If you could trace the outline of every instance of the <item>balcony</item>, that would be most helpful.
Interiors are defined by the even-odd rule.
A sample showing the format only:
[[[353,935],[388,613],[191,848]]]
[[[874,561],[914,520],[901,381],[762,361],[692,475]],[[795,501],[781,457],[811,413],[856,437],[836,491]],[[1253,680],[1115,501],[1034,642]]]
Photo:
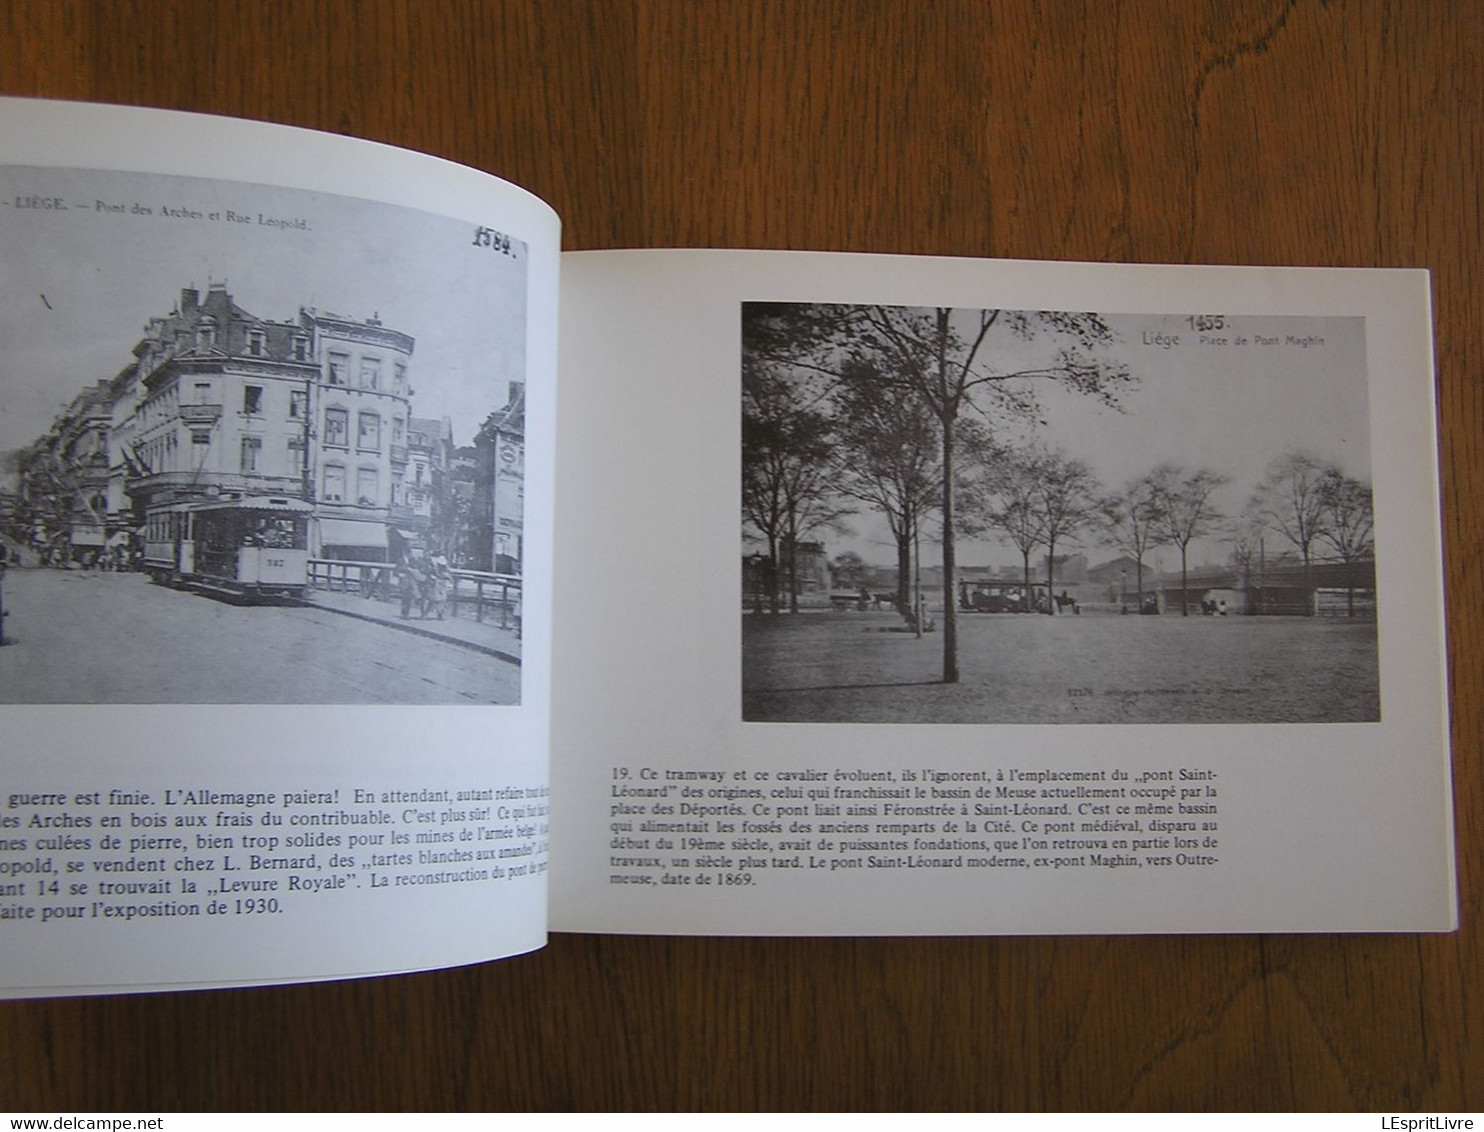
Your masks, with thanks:
[[[425,506],[421,509],[405,504],[395,504],[390,507],[390,516],[393,522],[404,525],[415,526],[425,526],[429,520],[429,509]]]
[[[223,410],[222,404],[188,404],[179,406],[179,417],[188,426],[196,427],[213,425],[220,420]]]

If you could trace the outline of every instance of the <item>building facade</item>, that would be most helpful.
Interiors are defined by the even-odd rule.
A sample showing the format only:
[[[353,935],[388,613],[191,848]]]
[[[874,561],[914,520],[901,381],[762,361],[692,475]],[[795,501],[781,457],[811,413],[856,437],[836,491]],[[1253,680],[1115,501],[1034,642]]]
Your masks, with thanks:
[[[506,405],[488,417],[475,439],[476,461],[470,522],[471,566],[476,569],[518,575],[522,573],[523,547],[525,386],[520,382],[510,382]]]
[[[318,379],[309,390],[308,411],[313,422],[308,449],[310,464],[308,500],[316,504],[316,529],[311,534],[311,548],[321,557],[382,562],[394,558],[391,537],[395,486],[405,473],[410,458],[408,432],[411,416],[409,367],[415,341],[409,335],[384,327],[376,317],[363,321],[303,309],[299,319],[317,363]]]
[[[304,307],[289,321],[265,320],[238,306],[224,284],[211,284],[203,296],[193,287],[182,290],[175,310],[147,321],[130,365],[74,397],[47,433],[19,454],[17,505],[32,517],[31,544],[79,562],[103,546],[127,544],[155,505],[197,499],[285,496],[314,504],[309,547],[315,557],[389,561],[398,489],[409,463],[410,365],[415,339],[372,318],[363,321]]]

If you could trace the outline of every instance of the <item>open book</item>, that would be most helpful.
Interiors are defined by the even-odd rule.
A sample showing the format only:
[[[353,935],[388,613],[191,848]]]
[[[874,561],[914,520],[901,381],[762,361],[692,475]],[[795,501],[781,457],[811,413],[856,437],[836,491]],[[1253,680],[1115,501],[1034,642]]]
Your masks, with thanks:
[[[797,935],[1451,930],[1456,919],[1428,277],[1423,271],[1129,266],[740,251],[561,252],[558,217],[535,197],[490,176],[417,154],[306,131],[152,110],[0,101],[0,604],[0,922],[6,995],[89,993],[338,978],[477,962],[540,948],[548,931]]]

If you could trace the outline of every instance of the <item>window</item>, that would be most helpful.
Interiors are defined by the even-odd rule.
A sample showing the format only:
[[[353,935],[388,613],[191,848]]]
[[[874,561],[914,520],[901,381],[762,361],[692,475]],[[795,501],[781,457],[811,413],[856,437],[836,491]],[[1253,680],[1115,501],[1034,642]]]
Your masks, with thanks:
[[[340,408],[327,408],[325,415],[325,444],[329,446],[348,447],[348,411]]]
[[[290,437],[287,442],[289,466],[295,474],[302,475],[305,469],[305,446],[302,438]]]
[[[404,444],[405,428],[402,418],[398,417],[393,419],[392,426],[392,444],[397,445]]]
[[[244,385],[243,410],[244,414],[255,415],[261,413],[263,404],[263,387],[252,385]]]
[[[358,448],[365,451],[380,451],[380,416],[373,412],[360,412],[358,416]]]
[[[199,382],[194,385],[195,395],[194,403],[198,405],[207,405],[212,403],[212,385],[208,382]]]
[[[267,339],[265,331],[259,328],[250,328],[247,333],[247,353],[251,356],[262,357],[267,355]]]
[[[258,471],[262,442],[260,437],[251,436],[241,438],[241,472],[246,473],[254,473]]]
[[[290,419],[303,420],[307,415],[308,394],[303,391],[290,391],[289,414]]]
[[[295,361],[305,361],[309,360],[309,342],[306,336],[300,335],[295,335],[292,340],[292,355]]]
[[[197,326],[196,335],[196,344],[198,348],[210,348],[215,345],[216,337],[216,328],[215,321],[209,316],[205,316]]]
[[[331,352],[328,356],[328,383],[335,386],[348,386],[349,355],[341,352]]]
[[[363,467],[357,470],[357,504],[364,506],[376,506],[378,502],[378,475],[376,469]]]
[[[359,381],[359,388],[376,391],[380,388],[381,372],[381,363],[379,358],[364,358],[360,360]]]
[[[407,367],[405,362],[398,361],[394,363],[394,382],[393,391],[395,394],[402,395],[406,393],[407,383]]]
[[[345,486],[345,469],[342,465],[334,464],[326,464],[324,472],[324,485],[323,498],[329,502],[340,502],[344,500]]]

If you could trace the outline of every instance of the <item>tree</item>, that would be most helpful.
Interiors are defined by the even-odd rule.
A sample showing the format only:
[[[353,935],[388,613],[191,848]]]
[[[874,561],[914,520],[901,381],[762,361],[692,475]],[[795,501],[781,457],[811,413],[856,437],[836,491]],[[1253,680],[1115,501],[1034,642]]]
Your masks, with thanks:
[[[1318,536],[1330,545],[1346,565],[1347,616],[1355,615],[1353,564],[1374,556],[1372,491],[1369,484],[1346,476],[1338,467],[1331,466],[1321,479],[1319,492],[1322,503],[1322,518]]]
[[[1297,548],[1302,558],[1305,593],[1312,593],[1311,552],[1314,543],[1326,527],[1324,483],[1330,467],[1308,453],[1290,452],[1272,461],[1249,506],[1249,510],[1266,528],[1282,535]]]
[[[1055,549],[1059,540],[1069,540],[1092,519],[1097,510],[1099,487],[1097,480],[1085,462],[1058,451],[1046,451],[1036,461],[1040,482],[1032,499],[1037,524],[1047,548],[1048,613],[1055,613],[1054,588]]]
[[[1100,501],[1097,518],[1104,542],[1135,560],[1138,608],[1143,610],[1143,557],[1159,541],[1161,526],[1160,502],[1150,477],[1146,476],[1127,482],[1119,492],[1107,495]]]
[[[960,415],[967,406],[987,414],[1028,415],[1036,407],[1031,385],[1039,378],[1116,405],[1115,387],[1129,379],[1127,367],[1105,356],[1116,335],[1100,314],[874,306],[790,306],[782,304],[748,304],[755,312],[744,311],[744,353],[766,358],[781,349],[780,357],[837,381],[843,379],[847,362],[864,362],[921,399],[940,429],[940,499],[944,588],[943,683],[958,682],[956,584],[955,431]],[[986,358],[986,344],[994,333],[1025,342],[1041,340],[1053,346],[1043,364],[996,366]]]
[[[1193,540],[1211,533],[1220,517],[1211,504],[1210,495],[1229,481],[1226,477],[1208,469],[1201,469],[1188,473],[1175,465],[1161,465],[1151,473],[1150,480],[1159,511],[1157,529],[1164,540],[1178,547],[1181,558],[1181,616],[1188,616],[1188,547]]]
[[[1253,590],[1252,573],[1253,562],[1259,558],[1263,525],[1248,513],[1229,519],[1224,528],[1224,535],[1231,548],[1231,561],[1239,572],[1242,588],[1249,596],[1248,613],[1260,612],[1250,601]]]
[[[939,470],[937,429],[934,419],[916,395],[884,376],[874,365],[853,360],[842,367],[841,381],[833,399],[833,418],[837,447],[836,489],[844,495],[870,505],[884,515],[895,544],[897,561],[897,609],[904,614],[911,608],[910,583],[913,544],[919,532],[922,516],[934,507]]]
[[[996,449],[989,452],[973,454],[974,472],[966,477],[962,485],[966,506],[959,528],[965,534],[980,534],[993,529],[1004,535],[1021,554],[1023,566],[1022,603],[1027,610],[1031,608],[1031,554],[1046,542],[1037,502],[1043,477],[1038,454],[1034,450],[1004,451]]]
[[[832,560],[830,566],[834,586],[841,589],[857,589],[863,585],[867,577],[867,564],[857,552],[845,551]]]
[[[781,609],[777,581],[780,576],[787,578],[791,612],[798,612],[797,548],[805,535],[837,521],[843,512],[833,505],[830,472],[834,457],[830,417],[807,404],[796,384],[761,365],[746,365],[743,374],[742,466],[742,507],[744,517],[767,542],[771,609],[775,614]]]

